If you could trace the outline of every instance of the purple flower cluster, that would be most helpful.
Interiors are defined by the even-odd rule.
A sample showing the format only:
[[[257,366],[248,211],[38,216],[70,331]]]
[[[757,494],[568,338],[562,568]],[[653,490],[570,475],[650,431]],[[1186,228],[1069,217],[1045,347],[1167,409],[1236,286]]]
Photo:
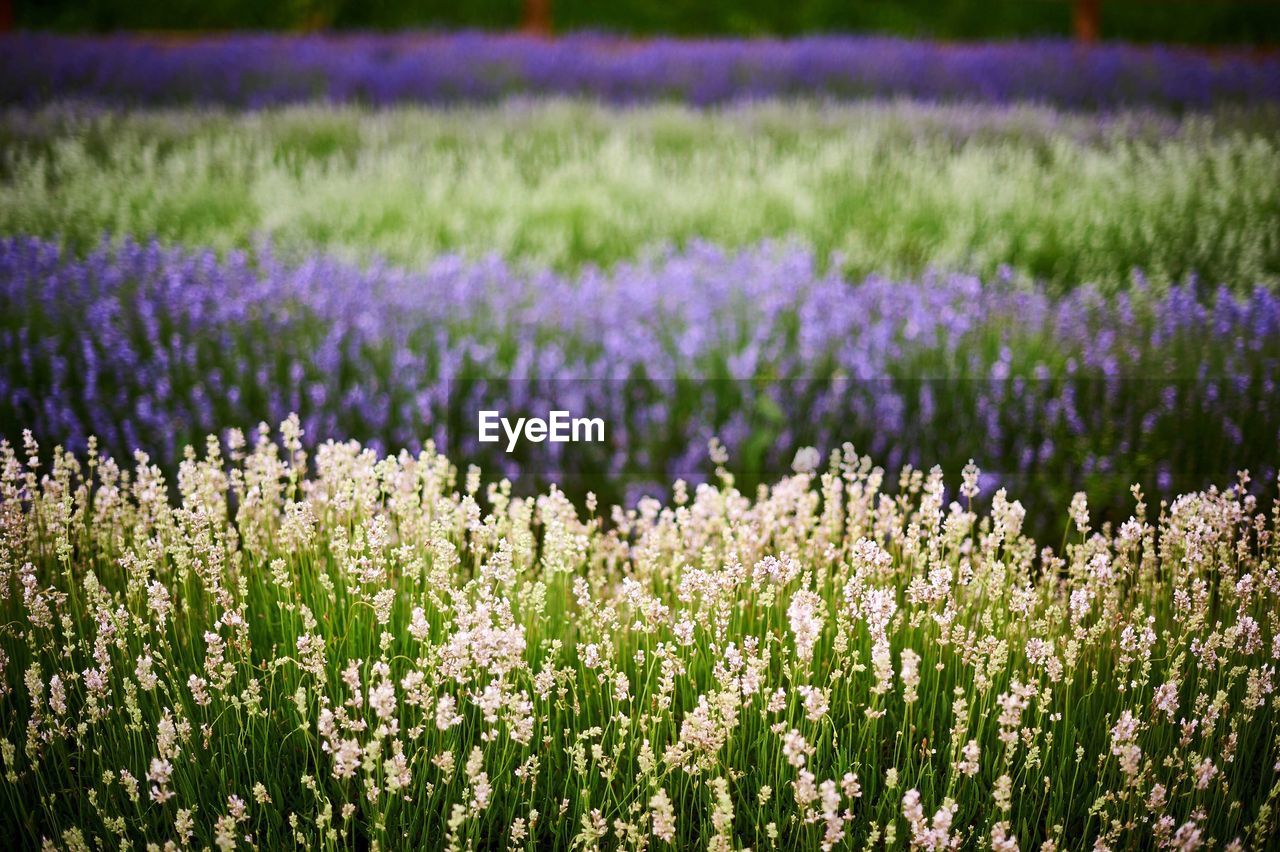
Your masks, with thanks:
[[[575,35],[544,41],[518,35],[417,33],[390,35],[299,36],[235,35],[187,39],[130,36],[86,37],[26,34],[0,38],[0,103],[36,103],[59,97],[129,104],[222,104],[253,107],[312,100],[381,104],[485,101],[516,95],[586,96],[618,103],[667,98],[705,105],[740,99],[799,96],[843,98],[911,97],[929,100],[994,102],[1039,101],[1074,107],[1110,107],[1135,103],[1198,109],[1222,102],[1253,104],[1280,100],[1280,58],[1239,54],[1208,54],[1185,48],[1114,45],[1088,47],[1057,40],[958,44],[865,37],[818,37],[789,40],[637,40],[601,35]]]
[[[0,434],[15,439],[24,426],[80,450],[91,433],[117,456],[141,447],[163,464],[178,460],[183,444],[232,425],[275,423],[297,410],[310,441],[353,437],[385,449],[418,448],[429,438],[456,457],[532,481],[594,476],[613,482],[661,482],[709,473],[707,441],[722,439],[737,470],[764,480],[786,469],[799,446],[833,447],[846,440],[890,466],[938,462],[957,470],[970,457],[1024,494],[1036,487],[1052,506],[1084,484],[1101,500],[1139,480],[1160,491],[1231,478],[1235,470],[1271,457],[1280,432],[1280,411],[1273,404],[1280,375],[1280,297],[1260,287],[1245,297],[1186,284],[1159,292],[1141,283],[1113,297],[1082,286],[1063,298],[971,276],[931,274],[910,282],[874,277],[855,283],[822,269],[807,249],[771,243],[732,253],[703,244],[606,271],[589,269],[572,276],[513,268],[500,260],[440,259],[419,273],[383,266],[357,267],[321,254],[297,265],[280,262],[268,251],[228,256],[128,242],[77,257],[40,238],[0,239]],[[513,455],[477,440],[477,412],[484,408],[533,417],[557,408],[607,421],[604,444],[531,444]]]

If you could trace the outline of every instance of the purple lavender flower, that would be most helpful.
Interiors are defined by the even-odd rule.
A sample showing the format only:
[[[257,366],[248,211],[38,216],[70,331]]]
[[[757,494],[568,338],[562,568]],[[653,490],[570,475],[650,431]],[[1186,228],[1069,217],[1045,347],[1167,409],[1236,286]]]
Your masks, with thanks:
[[[697,243],[644,261],[567,276],[445,256],[418,273],[383,265],[357,266],[320,254],[291,266],[269,253],[228,256],[126,241],[77,256],[39,238],[0,239],[0,433],[14,440],[26,426],[78,450],[95,433],[104,449],[121,457],[140,446],[159,462],[176,463],[183,445],[236,424],[248,428],[298,411],[311,442],[352,437],[384,448],[417,450],[431,439],[460,459],[536,480],[552,476],[613,482],[695,480],[712,472],[705,446],[712,435],[724,442],[743,485],[785,474],[798,446],[830,448],[846,440],[885,463],[941,464],[956,471],[971,457],[999,480],[1056,508],[1078,487],[1123,501],[1130,481],[1150,483],[1148,492],[1224,480],[1270,454],[1280,433],[1280,410],[1269,404],[1280,370],[1280,297],[1260,287],[1247,295],[1199,291],[1194,284],[1108,296],[1084,285],[1061,297],[971,276],[930,273],[915,281],[849,280],[825,270],[805,248],[768,243],[735,252]],[[483,407],[514,416],[544,416],[552,407],[604,419],[609,425],[604,444],[526,447],[513,454],[477,441],[476,414]]]
[[[906,97],[942,101],[993,102],[1036,101],[1088,108],[1140,103],[1194,109],[1224,102],[1254,104],[1280,100],[1280,60],[1273,56],[1212,55],[1186,48],[1109,45],[1086,49],[1064,40],[953,44],[885,38],[830,36],[782,40],[630,40],[604,35],[571,35],[550,42],[516,35],[407,33],[391,35],[227,35],[173,43],[133,36],[75,37],[41,34],[10,35],[0,39],[0,102],[33,104],[60,97],[130,104],[226,104],[253,108],[311,100],[380,104],[486,101],[518,95],[577,95],[619,103],[669,98],[700,105],[770,97],[812,96],[837,98]]]

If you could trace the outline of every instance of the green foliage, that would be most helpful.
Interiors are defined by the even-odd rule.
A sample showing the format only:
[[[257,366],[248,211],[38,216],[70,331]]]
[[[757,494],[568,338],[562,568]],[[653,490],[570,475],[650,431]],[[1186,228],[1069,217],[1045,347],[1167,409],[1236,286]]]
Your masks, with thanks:
[[[750,35],[853,31],[944,38],[989,38],[1059,36],[1071,33],[1071,8],[1068,0],[806,0],[782,4],[768,0],[634,0],[552,0],[552,18],[557,31],[602,30],[641,34],[671,33],[685,35],[729,34]],[[235,0],[17,0],[17,18],[21,25],[75,30],[148,29],[198,29],[327,27],[373,29],[428,27],[510,29],[522,23],[521,0],[472,0],[462,3],[429,0],[297,0],[270,4]],[[1218,0],[1208,3],[1191,0],[1106,0],[1101,5],[1101,31],[1109,38],[1144,41],[1273,43],[1280,39],[1280,6],[1265,0]]]
[[[802,240],[824,257],[836,251],[847,273],[912,275],[929,266],[993,275],[1002,267],[1062,289],[1087,281],[1122,288],[1137,267],[1158,284],[1193,274],[1238,288],[1276,281],[1280,271],[1280,169],[1274,113],[1174,119],[1149,112],[1086,118],[1037,108],[930,107],[904,104],[848,106],[763,105],[705,112],[670,106],[623,110],[565,102],[444,111],[309,107],[248,114],[184,111],[132,114],[57,108],[0,116],[0,232],[58,236],[79,247],[97,243],[103,234],[148,236],[223,249],[252,245],[261,236],[299,254],[319,247],[417,265],[442,252],[496,253],[565,270],[635,257],[652,246],[701,238],[736,247],[771,238]]]

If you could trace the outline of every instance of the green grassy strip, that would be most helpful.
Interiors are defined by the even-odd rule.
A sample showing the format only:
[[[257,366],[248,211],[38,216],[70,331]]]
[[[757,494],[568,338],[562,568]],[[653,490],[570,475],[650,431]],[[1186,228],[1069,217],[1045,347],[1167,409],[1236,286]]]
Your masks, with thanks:
[[[111,113],[68,106],[0,114],[0,232],[59,236],[79,247],[124,234],[231,249],[268,237],[283,251],[302,254],[322,248],[418,265],[443,252],[490,253],[563,269],[630,259],[657,245],[705,239],[736,247],[769,238],[795,238],[838,258],[847,273],[912,275],[929,266],[994,275],[1003,267],[1063,289],[1085,281],[1123,288],[1137,267],[1158,283],[1193,275],[1243,288],[1280,277],[1280,120],[1273,112],[1176,118],[1148,112],[1085,117],[1041,108],[933,107],[911,104],[839,106],[766,104],[705,113],[671,105],[628,110],[560,102],[528,102],[487,109],[370,111],[357,108],[308,107],[247,114],[189,111]]]

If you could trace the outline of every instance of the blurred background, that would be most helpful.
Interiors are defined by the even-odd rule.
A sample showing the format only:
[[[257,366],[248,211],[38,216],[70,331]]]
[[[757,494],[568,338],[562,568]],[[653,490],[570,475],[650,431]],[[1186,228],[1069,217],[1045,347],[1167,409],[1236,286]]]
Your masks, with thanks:
[[[1271,46],[1280,43],[1280,4],[1272,0],[798,0],[782,3],[771,0],[534,0],[286,0],[268,4],[255,0],[2,0],[0,19],[10,27],[69,31],[258,29],[271,30],[442,28],[527,29],[544,32],[601,31],[636,34],[764,36],[835,32],[853,32],[950,39],[1028,38],[1072,35],[1085,41],[1100,38],[1134,41]]]

